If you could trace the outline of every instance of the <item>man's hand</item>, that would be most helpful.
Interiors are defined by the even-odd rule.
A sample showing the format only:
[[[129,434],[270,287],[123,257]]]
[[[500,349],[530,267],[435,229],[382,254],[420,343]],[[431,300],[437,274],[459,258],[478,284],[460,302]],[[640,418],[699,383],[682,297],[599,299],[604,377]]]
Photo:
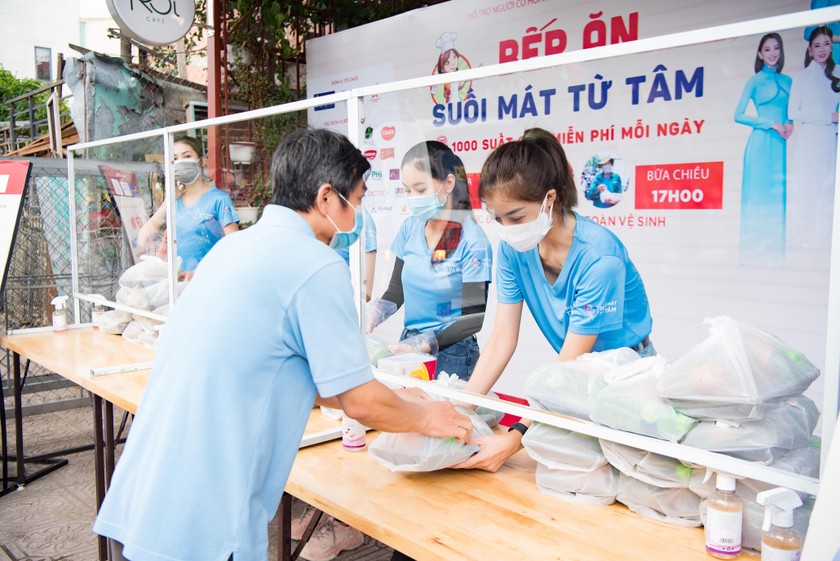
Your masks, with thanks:
[[[418,432],[430,436],[444,438],[455,437],[457,441],[465,442],[472,432],[472,423],[469,417],[457,411],[451,402],[429,400],[415,403],[425,409],[426,417],[421,428]]]
[[[475,444],[480,446],[480,451],[468,459],[451,467],[457,469],[467,469],[476,468],[491,472],[495,472],[503,465],[506,460],[521,448],[521,434],[517,431],[510,432],[488,436],[480,436],[467,440],[467,444]]]
[[[431,400],[431,397],[421,389],[416,387],[410,387],[397,390],[394,391],[401,399],[412,402],[420,402],[428,400]]]

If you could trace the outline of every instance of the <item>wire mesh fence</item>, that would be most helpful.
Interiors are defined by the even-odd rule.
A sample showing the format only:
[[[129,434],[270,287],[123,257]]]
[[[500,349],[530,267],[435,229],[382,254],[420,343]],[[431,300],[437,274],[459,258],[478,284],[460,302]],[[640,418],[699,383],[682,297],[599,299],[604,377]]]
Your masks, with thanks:
[[[67,159],[30,159],[32,168],[10,261],[5,289],[0,298],[0,317],[5,331],[51,326],[52,299],[63,294],[72,297],[71,232]],[[113,300],[120,274],[134,262],[124,234],[119,211],[96,161],[77,160],[74,196],[76,212],[77,255],[80,263],[79,290],[84,293],[100,294]],[[87,403],[80,390],[69,382],[33,363],[23,362],[26,379],[22,403],[27,413],[40,413]],[[13,406],[10,352],[0,348],[0,376],[4,385],[5,407],[9,410]],[[157,164],[137,164],[147,173],[137,173],[138,179],[142,183],[145,203],[151,208],[153,202],[150,182],[158,171]],[[82,302],[79,321],[90,321],[91,305]],[[68,306],[68,322],[74,322],[73,306]]]

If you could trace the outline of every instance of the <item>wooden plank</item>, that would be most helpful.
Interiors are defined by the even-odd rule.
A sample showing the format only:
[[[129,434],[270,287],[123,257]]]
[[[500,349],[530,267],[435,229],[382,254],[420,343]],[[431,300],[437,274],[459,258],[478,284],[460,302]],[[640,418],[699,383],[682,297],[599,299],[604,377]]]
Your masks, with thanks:
[[[412,557],[421,561],[486,561],[490,559],[520,559],[598,561],[613,559],[647,561],[652,558],[691,561],[707,560],[701,528],[687,528],[642,518],[620,504],[601,506],[572,503],[540,493],[535,483],[535,462],[522,450],[494,474],[476,470],[446,470],[430,473],[401,474],[388,471],[366,453],[346,453],[337,441],[299,450],[286,491]],[[368,443],[373,442],[374,434],[368,434]]]

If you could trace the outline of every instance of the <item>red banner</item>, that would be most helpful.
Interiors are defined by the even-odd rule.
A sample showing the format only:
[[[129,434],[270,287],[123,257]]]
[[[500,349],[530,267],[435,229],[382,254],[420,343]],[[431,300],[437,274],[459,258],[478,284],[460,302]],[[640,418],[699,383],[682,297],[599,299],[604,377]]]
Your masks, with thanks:
[[[722,161],[715,162],[696,162],[675,164],[641,165],[636,167],[635,202],[636,209],[678,209],[687,210],[722,209],[723,171],[724,166]]]
[[[0,269],[0,292],[2,290],[8,270],[10,257],[13,245],[25,189],[27,184],[30,167],[30,162],[17,160],[15,161],[0,161],[0,254],[3,258],[3,263]]]

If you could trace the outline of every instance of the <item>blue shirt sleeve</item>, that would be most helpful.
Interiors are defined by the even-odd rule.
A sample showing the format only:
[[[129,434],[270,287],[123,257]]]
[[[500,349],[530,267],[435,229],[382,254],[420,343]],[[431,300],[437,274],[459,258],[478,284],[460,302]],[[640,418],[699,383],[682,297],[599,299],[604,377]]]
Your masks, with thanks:
[[[365,219],[365,252],[367,253],[377,251],[377,231],[375,222],[369,212],[365,209],[364,213]]]
[[[576,287],[568,331],[582,335],[592,335],[620,328],[622,324],[624,301],[624,290],[626,274],[626,267],[620,258],[612,256],[605,256],[594,262],[585,272]]]
[[[500,242],[499,247],[499,256],[497,264],[496,278],[497,286],[497,299],[500,303],[511,304],[517,303],[524,300],[516,271],[519,264],[512,253],[515,251],[509,245],[504,242]]]
[[[372,373],[353,300],[352,288],[347,267],[337,258],[331,263],[318,270],[298,291],[289,308],[287,322],[297,346],[308,362],[312,378],[321,397],[329,397],[337,395],[373,379]]]
[[[229,195],[221,190],[220,194],[217,198],[215,213],[216,218],[222,228],[231,223],[237,222],[237,224],[240,220],[234,209],[234,207]]]

